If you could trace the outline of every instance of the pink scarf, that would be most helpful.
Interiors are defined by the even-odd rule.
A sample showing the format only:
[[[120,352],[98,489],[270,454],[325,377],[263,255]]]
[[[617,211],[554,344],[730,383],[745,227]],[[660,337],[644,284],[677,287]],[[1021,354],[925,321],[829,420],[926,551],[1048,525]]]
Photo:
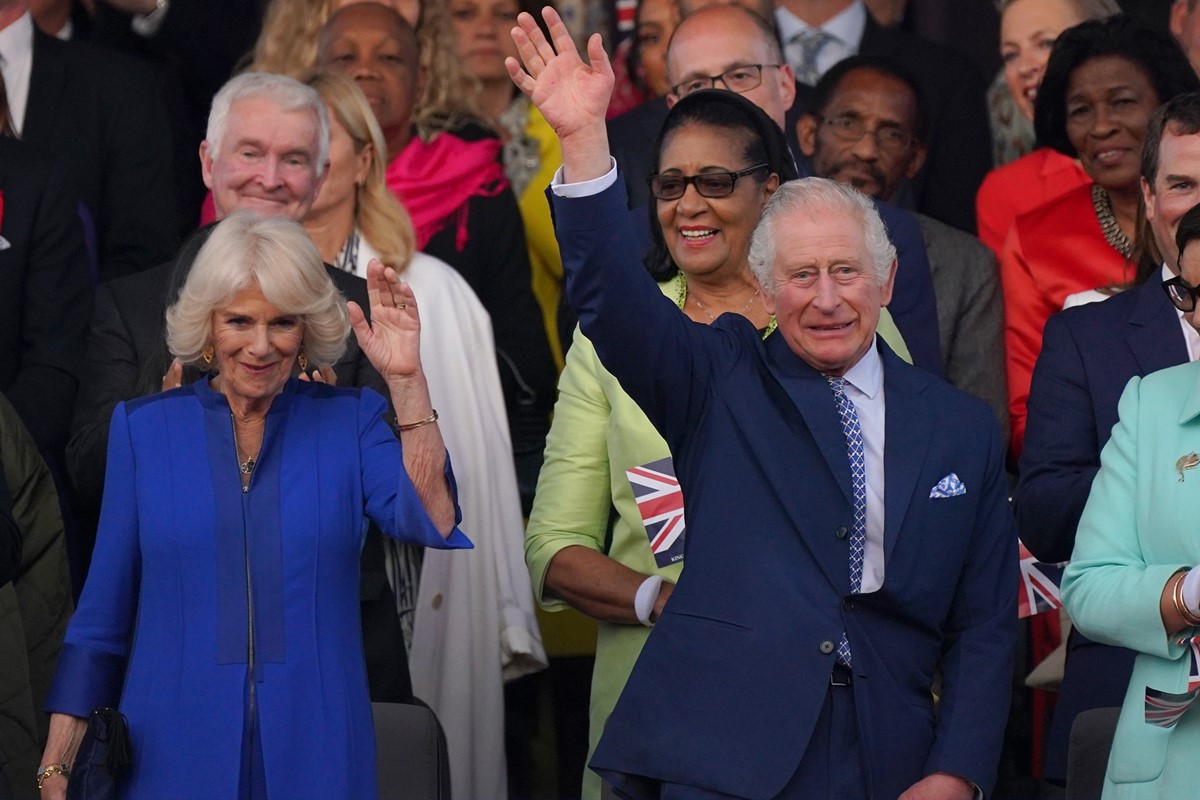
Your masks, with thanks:
[[[387,167],[386,184],[410,213],[416,230],[418,249],[423,249],[430,239],[452,222],[456,224],[455,248],[460,252],[467,242],[467,201],[474,196],[494,197],[509,186],[498,157],[503,144],[495,138],[469,142],[451,134],[441,133],[428,143],[415,136]]]

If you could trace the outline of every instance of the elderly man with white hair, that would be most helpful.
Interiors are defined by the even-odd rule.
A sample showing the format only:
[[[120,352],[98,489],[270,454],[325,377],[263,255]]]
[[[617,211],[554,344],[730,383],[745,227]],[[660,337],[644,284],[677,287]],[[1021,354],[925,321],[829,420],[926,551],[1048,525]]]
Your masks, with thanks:
[[[676,799],[886,797],[914,800],[982,797],[994,784],[1007,712],[1016,631],[1014,523],[1008,508],[1001,435],[987,406],[897,358],[874,334],[880,310],[891,298],[896,256],[871,200],[850,187],[815,178],[784,184],[769,201],[752,241],[750,259],[779,329],[764,339],[746,319],[730,313],[701,326],[680,315],[630,253],[623,188],[609,154],[603,118],[614,79],[598,36],[589,41],[590,66],[582,61],[558,15],[545,9],[553,46],[524,13],[513,32],[525,69],[510,58],[509,73],[560,135],[564,165],[553,186],[556,228],[567,272],[568,295],[602,362],[639,405],[669,444],[685,504],[688,565],[656,623],[590,763],[622,798]],[[941,668],[940,704],[935,715],[931,682]],[[698,162],[688,167],[700,175],[721,167]],[[682,175],[690,198],[697,175]]]

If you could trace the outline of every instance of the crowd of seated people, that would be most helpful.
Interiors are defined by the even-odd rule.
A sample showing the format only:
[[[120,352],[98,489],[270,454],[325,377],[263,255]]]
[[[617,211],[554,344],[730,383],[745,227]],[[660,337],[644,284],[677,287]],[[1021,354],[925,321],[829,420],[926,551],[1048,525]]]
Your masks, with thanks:
[[[0,658],[0,798],[64,797],[82,728],[79,652],[102,590],[85,590],[92,565],[114,563],[113,454],[134,434],[112,424],[166,392],[238,396],[221,343],[212,359],[182,357],[166,334],[195,263],[207,264],[215,232],[250,225],[247,238],[302,234],[325,268],[308,274],[348,302],[346,346],[328,364],[280,346],[289,319],[267,278],[254,297],[279,312],[258,344],[293,364],[272,391],[376,393],[402,451],[402,482],[447,545],[364,516],[355,578],[370,701],[428,704],[441,722],[454,796],[476,799],[535,796],[530,773],[557,757],[557,797],[684,797],[755,795],[771,768],[786,772],[777,797],[801,797],[815,763],[803,747],[787,770],[766,756],[735,768],[672,773],[703,749],[655,756],[663,734],[630,734],[658,700],[647,665],[669,662],[700,620],[725,637],[758,593],[738,548],[755,548],[757,532],[713,521],[711,482],[765,431],[778,443],[810,427],[814,448],[851,463],[836,466],[849,519],[832,526],[850,547],[850,585],[811,618],[836,614],[840,631],[812,622],[779,636],[812,638],[859,704],[871,702],[863,640],[890,613],[942,642],[948,660],[983,609],[956,592],[941,618],[899,610],[911,588],[899,532],[915,516],[892,508],[912,368],[985,412],[977,436],[954,444],[1001,466],[987,487],[1006,487],[1001,517],[979,511],[977,526],[1013,534],[1039,562],[1067,567],[1062,599],[1021,623],[1016,682],[1057,646],[1065,651],[1056,706],[1039,696],[1009,730],[1004,763],[995,740],[940,745],[935,734],[911,797],[1071,796],[1072,780],[1103,783],[1105,797],[1165,796],[1180,789],[1200,665],[1200,552],[1160,532],[1197,478],[1188,364],[1200,359],[1200,2],[1173,0],[1168,11],[1135,0],[1004,0],[979,4],[1000,40],[990,55],[923,27],[940,3],[883,0],[0,0],[0,623],[20,646]],[[877,219],[894,256],[865,309],[846,264],[823,263],[847,212],[866,241]],[[237,721],[242,763],[230,767],[240,797],[259,797],[276,781],[276,742],[252,712]],[[572,686],[572,712],[538,706],[584,673],[563,671],[538,619],[573,608],[565,635],[584,638],[591,686]],[[1104,750],[1084,777],[1069,768],[1072,737],[1090,711],[1121,708],[1111,757]],[[726,394],[752,362],[775,381],[764,395],[789,400],[773,429],[771,414],[720,428],[725,416],[763,412]],[[817,482],[789,496],[767,462],[743,481],[746,524],[766,505],[808,498]],[[858,332],[882,355],[879,394],[850,361],[827,357]],[[846,382],[821,417],[783,362]],[[816,732],[847,717],[842,694],[824,685],[815,707],[794,708]],[[290,566],[246,527],[245,575]],[[794,237],[800,207],[830,225],[794,250],[754,244]],[[965,465],[936,467],[954,479],[927,492],[978,502]],[[891,787],[903,772],[866,752],[862,786]],[[969,548],[984,547],[983,533],[962,544],[944,580],[975,574]],[[824,507],[793,520],[800,538],[826,538]],[[663,296],[606,283],[643,266]],[[930,685],[953,726],[955,675]],[[727,617],[697,598],[728,577]],[[162,785],[156,768],[136,765],[131,795]],[[234,419],[237,464],[250,490],[259,452],[242,452]],[[378,343],[398,341],[417,369],[395,369]],[[213,304],[213,320],[246,303],[245,285]],[[777,709],[720,707],[730,725]],[[646,320],[614,331],[620,299]],[[1180,717],[1152,722],[1146,703],[1174,703]],[[853,747],[899,729],[863,724]],[[105,669],[125,671],[133,629]],[[661,333],[657,347],[677,350],[656,365],[645,331]],[[516,679],[541,673],[536,691],[511,691]],[[529,755],[547,746],[539,721],[554,718],[547,758]],[[445,532],[447,488],[460,534]]]

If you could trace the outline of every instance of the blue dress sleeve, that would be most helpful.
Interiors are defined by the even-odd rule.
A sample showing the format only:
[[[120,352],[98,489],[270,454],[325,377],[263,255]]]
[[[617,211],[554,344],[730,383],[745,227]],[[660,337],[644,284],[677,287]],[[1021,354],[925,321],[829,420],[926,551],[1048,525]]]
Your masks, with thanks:
[[[136,483],[136,464],[125,403],[116,406],[110,425],[105,485],[97,538],[88,578],[77,609],[69,625],[45,705],[47,711],[86,717],[97,707],[117,706],[123,686],[133,627],[136,618],[141,571],[141,560]]]
[[[384,419],[388,405],[375,392],[365,391],[360,393],[358,428],[361,452],[362,483],[368,516],[376,523],[384,534],[396,539],[439,549],[468,549],[474,546],[458,528],[461,518],[456,485],[448,455],[446,460],[445,474],[455,506],[455,527],[448,538],[444,538],[430,519],[404,467],[401,447],[394,432]]]

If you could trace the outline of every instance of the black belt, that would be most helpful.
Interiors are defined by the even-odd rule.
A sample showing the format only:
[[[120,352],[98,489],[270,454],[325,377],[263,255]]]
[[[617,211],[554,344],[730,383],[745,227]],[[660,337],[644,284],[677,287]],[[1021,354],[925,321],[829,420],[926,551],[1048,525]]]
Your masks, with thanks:
[[[835,663],[830,675],[830,686],[850,686],[852,683],[852,673],[851,669],[839,663]]]

